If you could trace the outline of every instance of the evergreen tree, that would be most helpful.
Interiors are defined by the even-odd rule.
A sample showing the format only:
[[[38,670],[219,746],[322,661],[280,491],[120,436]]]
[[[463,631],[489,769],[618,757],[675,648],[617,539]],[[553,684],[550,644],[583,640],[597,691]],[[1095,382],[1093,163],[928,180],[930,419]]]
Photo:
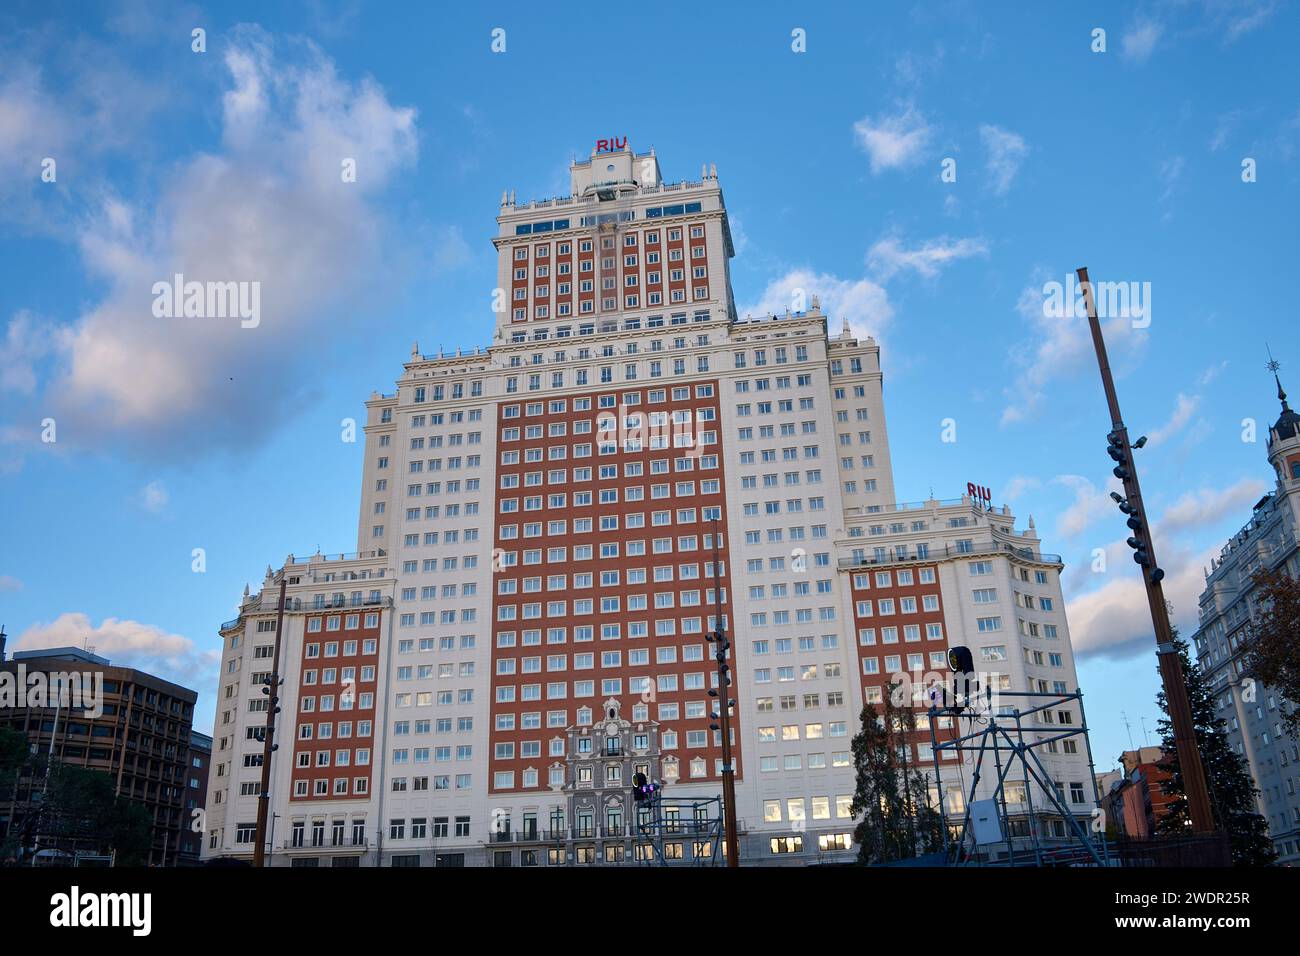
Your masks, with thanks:
[[[883,706],[865,705],[861,715],[861,729],[852,742],[856,779],[855,793],[850,809],[854,817],[861,817],[854,834],[859,850],[859,861],[868,864],[910,858],[936,850],[942,845],[941,817],[930,803],[928,781],[915,761],[910,758],[910,734],[916,730],[915,713],[911,706],[895,704],[897,684],[888,687]]]
[[[11,798],[22,768],[31,761],[30,745],[26,734],[9,726],[0,726],[0,800],[7,800]]]
[[[1280,722],[1292,738],[1300,739],[1300,580],[1281,572],[1262,570],[1253,575],[1257,589],[1255,614],[1247,644],[1246,667],[1247,673],[1275,692],[1290,706],[1281,708]]]
[[[1267,821],[1257,812],[1256,793],[1245,760],[1232,749],[1228,741],[1225,721],[1216,715],[1213,699],[1201,670],[1190,662],[1188,646],[1175,632],[1174,639],[1178,652],[1207,783],[1215,827],[1229,834],[1233,864],[1240,866],[1270,865],[1276,861],[1277,854],[1268,836]],[[1157,725],[1167,759],[1158,766],[1173,776],[1163,784],[1164,791],[1174,797],[1167,815],[1157,823],[1157,832],[1168,834],[1188,833],[1190,817],[1183,778],[1179,768],[1176,743],[1165,694],[1162,690],[1156,697],[1163,716]]]
[[[48,790],[38,810],[34,810],[28,836],[38,838],[41,848],[106,854],[115,853],[117,865],[142,865],[147,862],[152,836],[152,817],[144,807],[114,793],[113,777],[107,772],[57,762],[51,765]]]

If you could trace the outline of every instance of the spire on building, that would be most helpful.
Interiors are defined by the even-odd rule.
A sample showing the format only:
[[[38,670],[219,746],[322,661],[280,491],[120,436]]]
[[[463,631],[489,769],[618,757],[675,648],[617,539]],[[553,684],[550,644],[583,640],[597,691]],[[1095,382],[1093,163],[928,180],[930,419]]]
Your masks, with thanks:
[[[1277,395],[1281,405],[1281,413],[1272,430],[1278,440],[1292,439],[1300,435],[1300,415],[1290,408],[1287,400],[1287,396],[1281,384],[1279,375],[1280,363],[1273,359],[1270,349],[1266,346],[1269,356],[1269,360],[1265,367],[1273,373],[1277,387]]]

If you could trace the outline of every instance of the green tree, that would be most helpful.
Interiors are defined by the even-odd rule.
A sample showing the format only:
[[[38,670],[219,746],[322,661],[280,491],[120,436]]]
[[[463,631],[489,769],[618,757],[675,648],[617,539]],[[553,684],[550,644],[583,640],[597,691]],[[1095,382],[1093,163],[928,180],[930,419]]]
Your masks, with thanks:
[[[930,802],[928,780],[916,762],[909,758],[911,736],[916,730],[915,710],[906,702],[898,704],[898,683],[888,686],[882,707],[865,705],[861,715],[861,729],[852,741],[856,780],[855,794],[850,809],[855,818],[862,817],[855,829],[855,840],[859,847],[859,863],[876,864],[915,857],[942,847],[942,818]]]
[[[1201,670],[1191,663],[1187,643],[1174,634],[1188,696],[1196,737],[1203,763],[1216,829],[1228,832],[1234,866],[1270,865],[1276,861],[1276,852],[1268,836],[1267,821],[1256,811],[1256,793],[1245,760],[1232,749],[1227,738],[1226,722],[1215,714],[1214,701]],[[1165,792],[1173,797],[1168,814],[1157,823],[1157,831],[1166,834],[1183,834],[1189,831],[1190,817],[1167,700],[1163,690],[1156,697],[1163,715],[1158,725],[1166,760],[1159,765],[1173,776],[1163,784]]]
[[[1262,684],[1274,690],[1293,707],[1282,714],[1281,721],[1290,736],[1300,739],[1300,581],[1283,573],[1261,570],[1255,576],[1257,603],[1252,630],[1246,649],[1246,668],[1248,674]]]
[[[28,763],[31,756],[28,738],[24,733],[7,725],[0,725],[0,800],[9,799],[15,786],[23,766]]]
[[[117,865],[142,865],[147,862],[152,836],[152,822],[149,812],[142,806],[115,795],[112,778],[108,773],[57,763],[51,768],[48,792],[40,812],[39,835],[42,846],[53,845],[65,850],[107,854],[115,851]]]

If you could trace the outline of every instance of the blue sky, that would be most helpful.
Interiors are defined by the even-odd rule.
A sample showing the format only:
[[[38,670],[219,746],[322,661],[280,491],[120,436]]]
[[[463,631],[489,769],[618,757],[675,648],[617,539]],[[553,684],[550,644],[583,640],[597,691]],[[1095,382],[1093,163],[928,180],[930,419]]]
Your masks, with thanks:
[[[0,618],[17,644],[83,643],[201,690],[199,727],[211,720],[217,623],[230,617],[243,586],[288,554],[354,549],[361,446],[340,441],[340,420],[359,416],[371,390],[389,391],[415,340],[425,352],[489,342],[494,218],[503,188],[532,199],[567,192],[567,162],[610,133],[657,152],[668,180],[697,178],[701,162],[717,163],[738,245],[732,278],[741,309],[782,308],[794,284],[819,292],[828,311],[881,339],[896,483],[901,500],[958,496],[967,481],[988,485],[1066,559],[1067,598],[1098,765],[1114,756],[1155,724],[1156,676],[1144,600],[1107,495],[1106,412],[1082,323],[1042,316],[1042,285],[1086,264],[1095,280],[1150,283],[1150,326],[1114,319],[1106,330],[1130,429],[1153,436],[1139,461],[1177,619],[1190,633],[1202,567],[1270,485],[1262,438],[1278,407],[1264,364],[1266,340],[1300,391],[1300,343],[1287,277],[1296,274],[1300,123],[1296,4],[1280,0],[1179,0],[1161,3],[825,5],[810,13],[775,4],[618,6],[591,18],[519,4],[482,12],[422,4],[228,3],[212,6],[8,3],[0,17]],[[150,284],[176,271],[265,278],[264,323],[256,329],[152,318]],[[339,156],[357,159],[358,182],[339,187]],[[1259,421],[1259,441],[1243,441],[1244,418]],[[191,50],[193,28],[206,30],[206,52]],[[1107,549],[1107,571],[1093,572],[1094,549]],[[505,52],[491,51],[493,28],[505,29]],[[940,179],[944,159],[956,160],[956,182]],[[206,571],[193,572],[193,548],[205,549]],[[43,420],[54,419],[56,442],[41,441]],[[941,441],[947,418],[956,420],[957,441]],[[42,181],[43,159],[54,158],[54,182]]]

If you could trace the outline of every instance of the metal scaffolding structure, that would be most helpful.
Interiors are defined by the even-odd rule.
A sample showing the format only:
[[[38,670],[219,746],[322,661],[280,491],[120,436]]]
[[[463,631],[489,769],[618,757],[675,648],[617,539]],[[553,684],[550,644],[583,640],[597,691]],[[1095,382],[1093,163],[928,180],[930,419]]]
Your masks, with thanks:
[[[1081,692],[1063,694],[999,691],[999,713],[990,707],[976,715],[969,706],[931,706],[929,710],[933,758],[943,826],[945,860],[951,865],[1112,865],[1103,828],[1081,826],[1036,751],[1062,740],[1082,737],[1086,748],[1094,808],[1100,805]],[[972,817],[981,780],[985,774],[985,761],[991,754],[996,780],[992,798],[1000,840],[989,840],[977,833]],[[956,752],[963,781],[962,817],[959,823],[951,824],[945,804],[941,760],[943,752]],[[1080,723],[1067,728],[1050,724],[1051,732],[1039,737],[1045,725],[1033,725],[1030,739],[1026,739],[1024,720],[1069,703],[1078,704]],[[1006,797],[1006,783],[1018,766],[1025,789],[1027,833],[1014,834]],[[1034,804],[1035,784],[1044,800],[1043,812],[1054,811],[1062,817],[1067,833],[1066,842],[1045,845]],[[937,731],[938,717],[952,716],[955,734],[951,740],[939,741]],[[973,775],[967,790],[963,767],[967,754],[973,755]],[[968,721],[968,732],[962,735],[959,721],[964,715]],[[1006,845],[1006,853],[995,858],[994,851],[1001,843]],[[1002,704],[1006,699],[1022,702],[1023,706]],[[985,690],[984,697],[991,700],[991,691]]]
[[[650,846],[651,853],[637,852],[637,862],[642,865],[716,866],[723,848],[724,812],[721,797],[701,798],[664,798],[661,791],[656,791],[637,807],[635,814],[637,842],[641,847]],[[688,838],[693,844],[689,859],[670,857],[664,854],[665,842],[675,842]],[[698,852],[704,844],[708,846],[708,853]]]

